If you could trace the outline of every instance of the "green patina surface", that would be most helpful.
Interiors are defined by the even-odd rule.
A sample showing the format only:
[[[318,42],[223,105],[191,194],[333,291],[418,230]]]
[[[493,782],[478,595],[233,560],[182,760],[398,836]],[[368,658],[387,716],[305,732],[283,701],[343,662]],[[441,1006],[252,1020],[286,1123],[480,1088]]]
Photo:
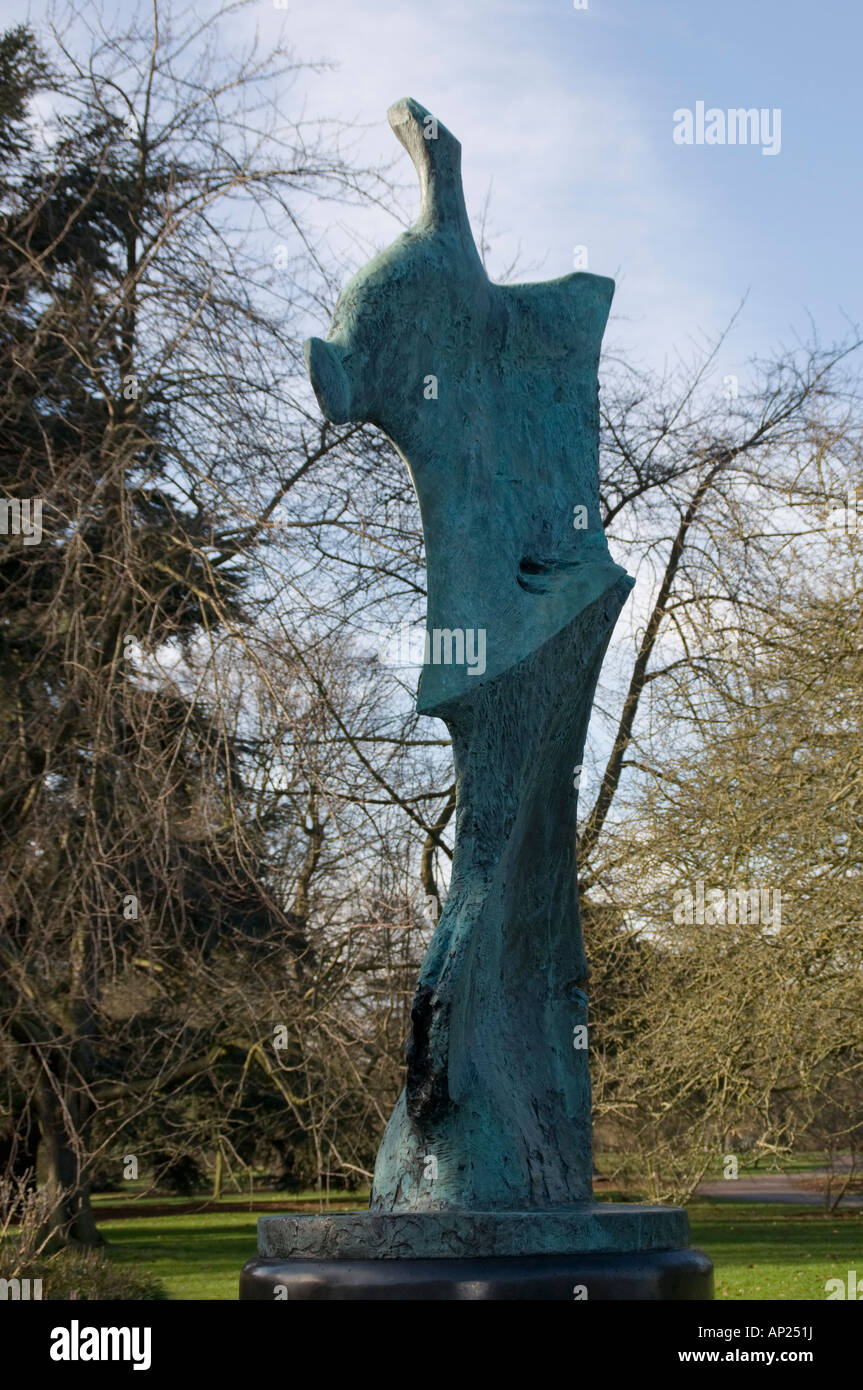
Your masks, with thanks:
[[[454,639],[448,664],[442,646],[423,670],[417,708],[445,720],[453,736],[457,789],[456,832],[450,891],[422,970],[413,1011],[406,1084],[379,1151],[371,1201],[373,1213],[470,1212],[486,1221],[495,1213],[560,1212],[591,1202],[590,1095],[587,1050],[573,1045],[587,1014],[587,967],[579,924],[575,861],[577,778],[598,673],[609,637],[633,581],[610,558],[599,511],[597,365],[614,282],[580,273],[538,285],[499,286],[489,282],[472,238],[462,192],[459,142],[413,100],[392,106],[388,120],[418,170],[423,203],[417,223],[350,281],[338,301],[329,337],[305,345],[310,375],[321,408],[332,422],[369,421],[386,431],[409,467],[420,505],[427,553],[429,630],[461,635],[467,656]],[[647,1237],[633,1215],[619,1227],[632,1249]]]
[[[258,1225],[258,1246],[261,1256],[284,1259],[323,1258],[341,1259],[461,1257],[482,1258],[577,1253],[622,1253],[637,1250],[673,1250],[688,1244],[688,1221],[685,1211],[674,1208],[605,1203],[585,1203],[562,1211],[488,1212],[471,1211],[305,1214],[260,1217]]]

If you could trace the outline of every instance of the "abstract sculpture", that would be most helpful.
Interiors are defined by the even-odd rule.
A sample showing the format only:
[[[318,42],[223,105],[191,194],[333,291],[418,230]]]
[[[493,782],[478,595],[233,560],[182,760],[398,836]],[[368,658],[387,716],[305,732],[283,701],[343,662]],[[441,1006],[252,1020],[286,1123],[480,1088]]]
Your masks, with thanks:
[[[440,658],[423,667],[417,709],[444,720],[452,733],[457,784],[455,845],[450,889],[421,973],[412,1012],[406,1084],[379,1149],[369,1213],[261,1218],[258,1259],[246,1267],[242,1297],[271,1297],[281,1287],[292,1297],[573,1297],[573,1287],[595,1297],[709,1297],[710,1267],[704,1256],[688,1249],[685,1212],[593,1203],[585,956],[579,924],[575,856],[578,773],[596,681],[608,640],[633,581],[609,556],[599,511],[597,365],[614,282],[581,272],[542,284],[499,286],[489,281],[473,241],[462,192],[459,142],[423,108],[405,99],[389,110],[389,123],[417,166],[423,200],[418,222],[349,282],[339,299],[328,339],[306,343],[308,370],[322,412],[332,422],[368,421],[384,430],[407,463],[419,498],[428,561],[428,629],[437,635]],[[484,662],[466,658],[482,634]]]

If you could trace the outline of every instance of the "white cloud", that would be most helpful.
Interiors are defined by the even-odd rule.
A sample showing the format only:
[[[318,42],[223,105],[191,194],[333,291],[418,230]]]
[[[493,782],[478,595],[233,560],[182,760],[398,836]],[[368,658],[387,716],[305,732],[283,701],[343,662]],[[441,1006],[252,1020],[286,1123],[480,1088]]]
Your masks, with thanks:
[[[490,3],[394,4],[384,0],[358,6],[353,0],[296,0],[287,13],[263,3],[260,12],[269,35],[282,21],[300,59],[333,59],[338,69],[303,79],[308,115],[356,120],[366,126],[357,145],[364,160],[387,160],[400,153],[386,121],[386,108],[396,99],[410,94],[436,114],[462,142],[465,193],[474,222],[491,185],[492,275],[518,257],[528,279],[552,278],[572,271],[574,245],[587,245],[590,270],[619,279],[610,336],[633,344],[644,358],[660,361],[697,327],[718,328],[731,311],[737,291],[721,306],[700,282],[696,210],[659,158],[655,128],[631,98],[625,74],[592,73],[579,59],[578,24],[594,22],[594,16],[565,9],[550,27],[546,6],[537,7],[544,27],[533,24],[529,5]],[[356,262],[364,260],[373,243],[384,245],[394,236],[394,224],[383,215],[341,209],[330,231],[337,243],[357,245]],[[414,179],[407,155],[400,155],[396,175],[409,184]],[[416,209],[419,199],[408,196],[405,207]]]

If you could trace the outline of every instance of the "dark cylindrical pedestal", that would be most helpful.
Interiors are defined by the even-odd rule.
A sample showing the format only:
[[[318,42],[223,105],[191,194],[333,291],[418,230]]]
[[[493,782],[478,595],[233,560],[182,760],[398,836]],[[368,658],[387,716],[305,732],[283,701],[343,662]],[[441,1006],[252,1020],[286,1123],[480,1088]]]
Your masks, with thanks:
[[[240,1299],[277,1301],[416,1300],[535,1300],[558,1301],[655,1300],[708,1300],[713,1298],[713,1268],[708,1256],[689,1246],[680,1250],[477,1258],[308,1259],[256,1258],[246,1264],[240,1278]]]

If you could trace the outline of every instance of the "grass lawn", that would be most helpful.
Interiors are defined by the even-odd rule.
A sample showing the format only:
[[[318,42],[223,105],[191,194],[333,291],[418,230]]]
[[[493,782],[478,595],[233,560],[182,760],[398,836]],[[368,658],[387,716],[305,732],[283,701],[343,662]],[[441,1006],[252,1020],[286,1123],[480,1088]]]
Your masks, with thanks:
[[[855,1212],[827,1217],[811,1208],[704,1200],[690,1206],[693,1243],[708,1253],[715,1263],[717,1300],[764,1299],[825,1300],[825,1280],[838,1277],[844,1280],[850,1268],[863,1277],[863,1213]],[[133,1218],[101,1222],[112,1260],[146,1270],[163,1282],[174,1300],[237,1300],[239,1269],[255,1253],[255,1213],[210,1212],[205,1214]]]
[[[131,1182],[111,1192],[94,1194],[91,1199],[94,1210],[122,1206],[140,1206],[143,1212],[149,1207],[182,1206],[191,1204],[208,1205],[214,1201],[209,1192],[197,1192],[190,1196],[181,1196],[152,1192],[148,1184]],[[290,1193],[256,1188],[252,1194],[247,1191],[226,1191],[216,1200],[219,1205],[268,1204],[278,1209],[297,1202],[320,1203],[325,1200],[320,1192],[311,1188]],[[331,1203],[351,1202],[360,1209],[368,1204],[369,1188],[364,1186],[351,1193],[333,1187],[329,1194]]]
[[[826,1216],[816,1209],[782,1204],[734,1203],[723,1200],[700,1200],[689,1207],[693,1243],[708,1253],[715,1265],[716,1300],[826,1300],[825,1281],[835,1278],[846,1279],[849,1268],[863,1275],[863,1213],[856,1211]]]
[[[100,1229],[108,1242],[110,1257],[119,1263],[148,1271],[165,1285],[171,1298],[179,1300],[237,1300],[239,1273],[243,1264],[255,1253],[257,1216],[251,1213],[208,1213],[198,1216],[185,1215],[113,1220],[100,1223]]]
[[[100,1230],[109,1243],[109,1255],[119,1263],[150,1272],[164,1284],[173,1300],[237,1300],[239,1274],[243,1264],[256,1253],[256,1228],[258,1212],[238,1212],[226,1210],[188,1214],[126,1217],[99,1221]],[[311,1190],[290,1194],[268,1192],[254,1194],[254,1204],[271,1206],[275,1212],[286,1208],[291,1202],[306,1199],[320,1200],[320,1194]],[[206,1193],[197,1198],[139,1197],[142,1213],[149,1206],[181,1205],[190,1201],[209,1202]],[[336,1202],[351,1201],[358,1209],[368,1205],[368,1189],[352,1194],[332,1190],[331,1197]],[[94,1198],[94,1209],[125,1204],[126,1190],[119,1193],[100,1194]],[[244,1201],[243,1194],[226,1193],[219,1204],[226,1206]]]
[[[740,1176],[775,1173],[805,1173],[812,1170],[829,1168],[829,1155],[819,1150],[786,1154],[753,1157],[751,1153],[737,1153]],[[602,1151],[594,1155],[595,1170],[602,1175],[610,1175],[615,1173],[620,1162],[620,1156],[613,1152]],[[717,1155],[715,1159],[706,1169],[706,1178],[724,1176],[725,1155]]]

